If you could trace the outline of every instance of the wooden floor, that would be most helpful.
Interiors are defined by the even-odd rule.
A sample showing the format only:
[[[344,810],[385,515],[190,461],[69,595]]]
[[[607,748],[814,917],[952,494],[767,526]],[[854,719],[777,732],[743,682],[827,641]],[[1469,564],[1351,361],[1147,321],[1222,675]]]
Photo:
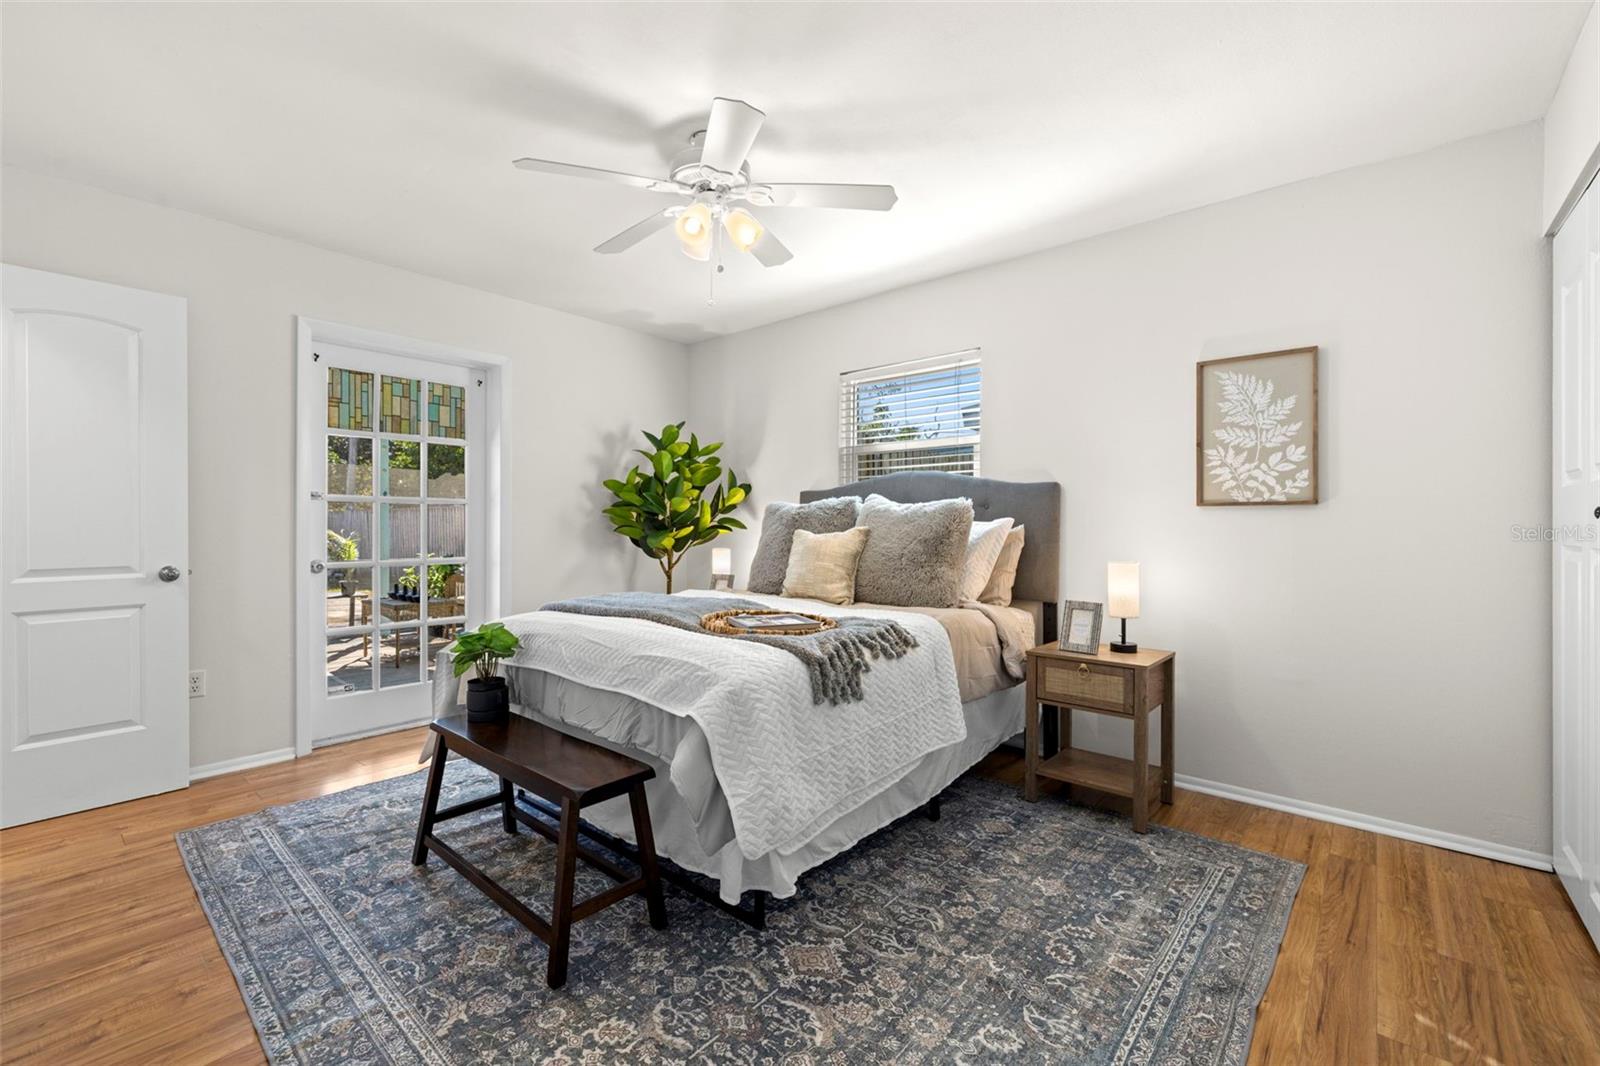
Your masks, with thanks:
[[[1600,959],[1553,876],[1181,790],[1156,821],[1304,862],[1308,866],[1273,978],[1260,1011],[1250,1062],[1355,1064],[1428,1063],[1600,1063]],[[0,1062],[48,1064],[262,1062],[263,1057],[235,983],[191,887],[172,838],[178,830],[416,770],[421,729],[323,749],[307,759],[201,781],[187,790],[0,832]],[[1020,777],[1020,761],[1001,752],[986,761],[982,771],[1009,781]]]

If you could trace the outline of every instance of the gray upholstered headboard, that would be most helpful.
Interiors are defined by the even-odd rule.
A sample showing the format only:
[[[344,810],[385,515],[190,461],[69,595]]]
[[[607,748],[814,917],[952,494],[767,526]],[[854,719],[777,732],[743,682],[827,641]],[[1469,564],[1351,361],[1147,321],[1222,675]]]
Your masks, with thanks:
[[[984,521],[1009,516],[1027,530],[1014,589],[1016,599],[1042,601],[1045,605],[1045,640],[1055,640],[1055,613],[1059,598],[1061,515],[1061,486],[1053,482],[1020,483],[941,472],[920,471],[888,474],[828,489],[801,491],[801,503],[832,497],[878,494],[896,502],[916,503],[960,497],[972,499],[975,519]]]

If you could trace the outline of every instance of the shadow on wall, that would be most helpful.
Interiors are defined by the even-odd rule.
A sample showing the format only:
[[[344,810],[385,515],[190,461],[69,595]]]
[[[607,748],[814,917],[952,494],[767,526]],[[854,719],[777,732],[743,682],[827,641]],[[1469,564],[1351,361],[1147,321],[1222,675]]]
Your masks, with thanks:
[[[578,595],[641,588],[641,565],[649,561],[630,542],[612,531],[602,512],[612,500],[602,481],[622,475],[629,466],[631,451],[643,441],[637,428],[619,427],[600,433],[583,466],[586,476],[582,492],[583,506],[573,512],[568,528],[579,543],[594,546],[593,550],[579,553],[571,569],[562,575],[561,587]]]

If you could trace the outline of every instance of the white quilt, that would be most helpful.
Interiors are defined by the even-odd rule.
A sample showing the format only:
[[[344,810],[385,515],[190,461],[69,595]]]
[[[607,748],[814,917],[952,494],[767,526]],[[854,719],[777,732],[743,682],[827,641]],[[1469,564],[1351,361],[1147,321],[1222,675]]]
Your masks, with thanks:
[[[790,653],[754,642],[698,633],[643,621],[552,612],[530,612],[501,620],[523,643],[510,663],[630,696],[696,723],[708,741],[714,771],[727,800],[740,850],[748,858],[797,850],[831,822],[888,788],[926,754],[965,739],[966,731],[948,633],[935,619],[915,615],[737,592],[728,595],[810,613],[892,618],[912,632],[919,645],[899,660],[874,660],[864,682],[865,699],[858,703],[813,705],[806,668]]]

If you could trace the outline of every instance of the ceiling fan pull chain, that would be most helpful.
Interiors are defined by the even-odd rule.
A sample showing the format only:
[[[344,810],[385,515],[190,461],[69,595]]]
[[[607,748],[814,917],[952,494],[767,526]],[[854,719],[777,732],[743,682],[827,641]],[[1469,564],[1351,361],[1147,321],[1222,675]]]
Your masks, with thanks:
[[[712,268],[709,272],[707,306],[715,306],[715,282],[718,274],[722,271],[720,229],[713,224],[712,235]]]

